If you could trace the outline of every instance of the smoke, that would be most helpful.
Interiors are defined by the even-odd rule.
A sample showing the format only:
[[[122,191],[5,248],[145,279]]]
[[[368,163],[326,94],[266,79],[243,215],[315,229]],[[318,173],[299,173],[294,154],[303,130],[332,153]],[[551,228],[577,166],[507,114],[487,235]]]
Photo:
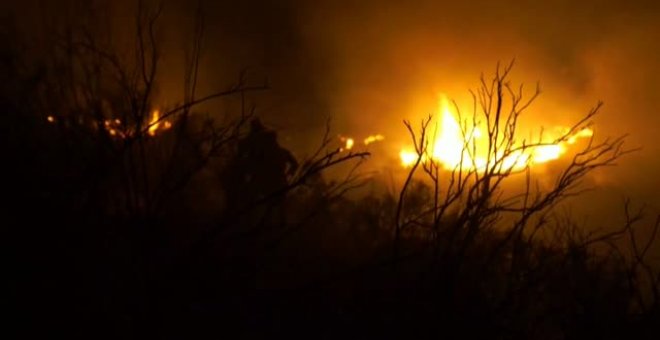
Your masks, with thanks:
[[[626,195],[660,209],[660,197],[656,194],[660,184],[657,174],[660,168],[657,128],[660,123],[660,106],[656,97],[660,90],[660,66],[655,59],[660,49],[660,11],[654,2],[549,1],[545,2],[491,1],[452,2],[430,1],[405,2],[395,1],[364,1],[345,3],[322,1],[299,6],[295,15],[305,53],[312,60],[323,60],[305,71],[313,76],[315,95],[337,121],[338,127],[350,134],[383,133],[395,149],[405,141],[406,135],[401,120],[408,119],[415,121],[437,110],[437,94],[442,91],[466,106],[470,104],[467,89],[477,87],[480,74],[492,72],[498,62],[517,61],[511,80],[526,83],[531,90],[538,80],[544,92],[529,112],[527,124],[550,126],[557,124],[568,125],[584,114],[601,99],[605,104],[594,124],[598,138],[628,134],[629,148],[642,147],[640,151],[623,159],[620,166],[597,172],[592,181],[600,193],[607,192],[613,205],[620,205],[621,197]]]
[[[266,78],[272,90],[249,97],[268,125],[279,130],[282,142],[300,155],[308,154],[320,139],[327,119],[331,118],[334,132],[360,139],[372,134],[382,134],[386,139],[375,148],[374,163],[381,164],[408,142],[402,119],[416,121],[437,110],[438,93],[445,93],[463,106],[470,104],[467,90],[478,86],[479,75],[491,73],[498,62],[506,63],[515,58],[513,81],[526,83],[530,89],[539,81],[544,92],[531,110],[526,124],[534,126],[569,125],[601,100],[606,103],[595,123],[596,136],[602,137],[629,134],[629,146],[643,149],[624,159],[618,167],[596,173],[593,182],[617,199],[624,194],[660,209],[659,148],[656,130],[660,122],[660,105],[657,98],[660,88],[660,66],[655,59],[660,51],[660,11],[655,1],[616,2],[588,1],[430,1],[401,2],[393,0],[339,1],[324,0],[312,1],[295,0],[273,1],[248,0],[244,1],[201,1],[205,32],[199,92],[203,93],[225,87],[237,79],[241,70],[246,70],[250,82],[263,82]],[[183,73],[180,64],[189,46],[196,6],[189,1],[166,0],[162,26],[165,74],[161,88],[165,100],[177,97]],[[63,1],[24,1],[14,5],[18,18],[37,17],[57,17]],[[130,12],[132,0],[112,3],[115,26],[124,31],[131,24]]]

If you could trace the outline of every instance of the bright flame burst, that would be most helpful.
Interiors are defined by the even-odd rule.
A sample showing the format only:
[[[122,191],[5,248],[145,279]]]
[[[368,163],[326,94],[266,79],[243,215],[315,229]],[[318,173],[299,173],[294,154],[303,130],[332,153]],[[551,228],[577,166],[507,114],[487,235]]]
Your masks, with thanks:
[[[520,170],[530,165],[545,163],[557,159],[567,151],[567,144],[574,144],[579,139],[593,136],[593,130],[586,128],[582,129],[558,142],[559,138],[566,135],[571,130],[567,128],[560,129],[561,135],[552,136],[546,133],[543,139],[532,145],[525,147],[521,145],[513,145],[511,150],[516,150],[505,156],[500,152],[495,155],[489,155],[488,147],[489,137],[483,133],[481,128],[475,124],[466,126],[470,127],[465,134],[450,108],[449,102],[445,96],[441,96],[440,104],[441,122],[437,127],[437,132],[433,141],[430,146],[430,154],[433,161],[437,162],[444,168],[448,170],[459,169],[484,171],[488,166],[492,167],[494,163],[500,162],[497,168],[504,170]],[[411,167],[418,159],[418,154],[411,148],[403,148],[399,154],[401,164],[405,167]],[[426,161],[427,156],[422,156],[421,161]],[[492,157],[489,166],[488,157]]]
[[[353,138],[345,137],[340,137],[340,139],[344,144],[345,145],[341,148],[344,150],[350,150],[353,148],[354,144],[354,140]]]
[[[161,127],[160,115],[160,111],[158,110],[153,110],[151,120],[149,121],[148,134],[151,136],[155,136],[157,131],[158,131],[159,127]],[[169,122],[165,122],[163,125],[163,129],[167,129],[170,127]]]

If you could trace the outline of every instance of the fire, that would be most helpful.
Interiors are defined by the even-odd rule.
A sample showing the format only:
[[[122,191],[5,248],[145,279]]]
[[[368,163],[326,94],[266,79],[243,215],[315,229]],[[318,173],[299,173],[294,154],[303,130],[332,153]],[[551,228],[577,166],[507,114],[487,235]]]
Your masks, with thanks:
[[[151,119],[148,124],[148,131],[147,131],[150,136],[155,136],[159,130],[167,130],[172,127],[172,123],[166,120],[162,120],[159,109],[154,109],[152,113]]]
[[[354,139],[349,137],[340,137],[340,141],[341,141],[343,145],[341,149],[342,150],[351,150],[353,147],[355,143]]]
[[[107,119],[103,121],[103,127],[111,137],[124,138],[134,135],[135,131],[122,123],[121,119]],[[161,119],[159,110],[153,110],[147,126],[147,134],[153,137],[160,131],[169,129],[173,126],[171,122]]]
[[[570,130],[565,128],[561,130],[561,134],[554,136],[547,135],[540,141],[531,146],[522,148],[520,144],[512,147],[515,151],[505,156],[502,152],[489,156],[488,149],[489,137],[484,135],[478,124],[467,123],[467,129],[463,129],[451,111],[449,103],[446,97],[442,96],[440,102],[441,121],[436,127],[437,132],[431,135],[432,140],[428,154],[432,160],[439,163],[444,169],[451,170],[459,168],[470,170],[484,171],[489,166],[498,163],[497,167],[503,170],[519,170],[531,165],[549,162],[560,158],[567,150],[567,145],[576,143],[578,139],[593,136],[593,130],[586,128],[576,132],[564,140],[558,141],[560,136],[565,136]],[[399,154],[401,163],[405,167],[410,167],[418,160],[418,154],[409,148],[403,148]],[[427,161],[428,156],[422,154],[422,161]],[[430,134],[434,130],[428,130]]]
[[[356,144],[355,139],[350,137],[340,136],[339,138],[343,145],[341,148],[342,151],[347,150],[351,150]],[[371,135],[363,139],[362,144],[366,146],[370,144],[384,140],[385,138],[383,135],[379,134],[374,134],[376,135]]]
[[[121,122],[119,119],[106,119],[104,122],[104,127],[108,132],[110,136],[115,137],[119,137],[124,138],[125,136]]]
[[[354,144],[354,140],[351,138],[347,138],[346,141],[345,148],[349,150],[352,149],[352,148]]]
[[[363,144],[366,145],[368,145],[372,143],[384,140],[385,138],[384,136],[380,134],[375,134],[377,135],[373,135],[369,136],[363,140]]]
[[[117,118],[113,118],[114,114],[106,114],[111,117],[100,121],[96,120],[86,121],[80,117],[77,124],[81,124],[85,127],[90,128],[94,131],[103,130],[112,137],[122,139],[139,135],[144,132],[152,137],[158,133],[169,129],[173,126],[172,122],[162,118],[160,111],[158,109],[151,111],[152,112],[147,123],[143,122],[138,132],[138,126],[134,126],[134,123],[124,122]],[[45,120],[50,124],[55,124],[60,118],[52,114],[46,115]],[[141,129],[146,128],[146,131]],[[351,147],[353,142],[351,140]]]
[[[148,132],[149,136],[155,136],[156,133],[160,125],[160,114],[159,110],[154,110],[152,113],[152,117],[149,123]]]
[[[586,128],[571,136],[567,141],[568,144],[573,144],[580,138],[593,136],[593,131],[592,129]]]
[[[404,149],[400,151],[399,155],[401,160],[402,165],[406,167],[410,166],[416,162],[418,157],[418,155],[416,152]]]

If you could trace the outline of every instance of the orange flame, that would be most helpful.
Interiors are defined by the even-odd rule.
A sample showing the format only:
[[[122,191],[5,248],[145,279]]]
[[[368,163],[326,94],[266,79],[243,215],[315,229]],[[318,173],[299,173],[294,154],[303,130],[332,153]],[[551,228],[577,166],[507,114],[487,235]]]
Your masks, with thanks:
[[[505,155],[501,152],[495,155],[489,155],[488,146],[489,141],[487,136],[483,136],[480,127],[476,124],[468,124],[469,131],[464,131],[450,109],[449,102],[445,96],[441,96],[440,104],[441,122],[437,127],[438,132],[430,146],[430,158],[447,170],[460,169],[483,171],[489,166],[495,166],[503,171],[510,170],[521,170],[530,165],[545,163],[559,158],[567,151],[567,144],[575,144],[579,138],[592,137],[593,131],[588,128],[582,129],[564,140],[557,142],[560,138],[545,138],[538,143],[527,147],[520,145],[515,145],[511,148],[517,150]],[[401,163],[404,167],[410,167],[418,160],[418,154],[410,148],[403,148],[399,155]],[[428,156],[422,154],[422,161],[427,161]],[[571,130],[564,128],[562,136]]]
[[[343,145],[340,149],[342,150],[340,151],[351,150],[356,144],[355,139],[351,137],[339,136],[339,140],[341,141]],[[385,138],[383,135],[379,134],[374,134],[376,135],[371,135],[362,140],[362,144],[366,146],[370,144],[384,140]]]
[[[158,129],[160,125],[160,114],[159,110],[154,110],[152,113],[152,117],[149,123],[148,132],[149,136],[155,136],[156,132]]]
[[[418,155],[416,152],[404,149],[400,151],[399,155],[403,166],[406,167],[412,166],[417,160],[418,159]]]
[[[160,113],[160,111],[156,109],[156,110],[152,111],[152,116],[150,122],[149,120],[148,134],[151,136],[155,136],[159,129],[160,130],[166,130],[170,129],[172,125],[171,122],[165,120],[165,121],[161,120]]]
[[[375,134],[377,135],[373,135],[369,136],[363,140],[363,144],[366,145],[384,140],[385,138],[384,136],[380,134]]]
[[[91,128],[95,130],[101,129],[106,131],[110,136],[122,139],[132,136],[140,131],[136,131],[136,127],[131,127],[131,124],[126,124],[117,118],[108,118],[110,119],[105,119],[101,122],[95,121],[91,123]],[[167,120],[162,119],[160,112],[158,109],[152,111],[151,116],[146,126],[148,136],[155,136],[158,132],[170,129],[173,125],[173,123]],[[46,121],[51,124],[56,123],[58,119],[53,115],[46,115]],[[82,120],[78,121],[82,123]]]
[[[340,151],[349,150],[351,150],[355,144],[355,143],[354,139],[350,137],[340,136],[339,138],[343,145],[342,146],[340,149]]]

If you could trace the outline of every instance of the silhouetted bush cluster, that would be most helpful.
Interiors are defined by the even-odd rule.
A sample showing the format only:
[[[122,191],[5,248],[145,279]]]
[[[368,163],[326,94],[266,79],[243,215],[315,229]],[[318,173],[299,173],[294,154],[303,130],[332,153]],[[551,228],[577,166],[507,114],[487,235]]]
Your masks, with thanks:
[[[526,339],[603,339],[640,338],[656,336],[659,317],[658,274],[644,262],[648,244],[636,244],[630,256],[618,243],[640,220],[632,213],[621,231],[603,235],[583,235],[565,220],[552,218],[552,202],[540,200],[527,204],[508,229],[498,219],[506,208],[495,201],[497,178],[517,176],[513,172],[491,174],[492,183],[467,170],[463,175],[467,187],[456,181],[448,184],[460,191],[450,203],[433,197],[443,170],[421,161],[417,164],[431,179],[412,174],[401,192],[352,198],[346,193],[362,183],[360,177],[326,178],[327,168],[362,162],[369,154],[340,151],[326,133],[316,154],[298,160],[278,144],[274,131],[260,125],[252,112],[244,107],[223,120],[196,110],[198,104],[211,100],[238,100],[266,86],[247,84],[242,78],[225,90],[205,96],[195,92],[197,59],[187,65],[186,94],[177,105],[159,109],[159,116],[154,119],[159,49],[153,32],[158,13],[145,10],[139,14],[135,59],[124,60],[99,46],[83,32],[60,36],[44,56],[29,55],[18,45],[27,43],[18,36],[7,37],[0,72],[4,75],[0,103],[3,108],[2,132],[7,240],[19,270],[10,278],[17,288],[14,315],[31,321],[21,330],[31,337],[37,334],[118,338],[264,337],[293,336],[316,338],[398,338],[447,337]],[[619,158],[617,144],[607,144],[610,157]],[[505,85],[506,72],[495,77],[495,87]],[[541,226],[555,234],[531,237]],[[423,138],[417,137],[420,160],[425,152]],[[193,55],[199,55],[199,44],[194,44]],[[250,154],[249,148],[269,152]]]

